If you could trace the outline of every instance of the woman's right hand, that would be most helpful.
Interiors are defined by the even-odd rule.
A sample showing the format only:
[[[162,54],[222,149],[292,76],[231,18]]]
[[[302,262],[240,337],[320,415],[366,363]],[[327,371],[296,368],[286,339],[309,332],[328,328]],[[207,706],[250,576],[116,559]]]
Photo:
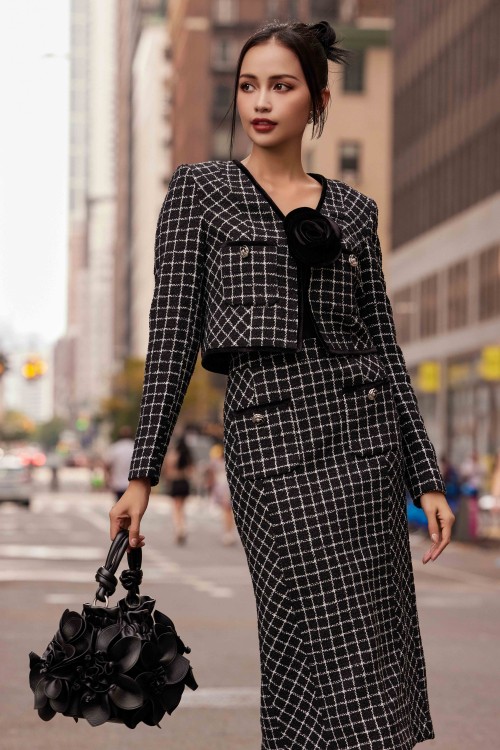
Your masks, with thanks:
[[[140,534],[140,523],[148,505],[151,488],[151,484],[148,478],[129,480],[129,486],[121,497],[115,504],[109,512],[110,522],[110,537],[112,541],[120,529],[128,529],[130,542],[129,548],[140,547],[144,547],[144,536]]]

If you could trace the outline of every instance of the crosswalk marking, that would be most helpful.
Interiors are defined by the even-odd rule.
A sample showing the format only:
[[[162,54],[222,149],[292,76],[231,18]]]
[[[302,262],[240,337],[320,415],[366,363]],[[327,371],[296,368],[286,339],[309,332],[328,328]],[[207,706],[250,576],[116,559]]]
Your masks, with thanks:
[[[7,558],[37,559],[42,560],[96,560],[105,559],[107,551],[102,548],[83,546],[36,545],[7,544],[5,545],[0,545],[0,557]]]
[[[231,687],[221,687],[203,688],[200,686],[195,691],[185,690],[179,708],[185,709],[200,708],[225,708],[258,707],[260,699],[259,688]]]

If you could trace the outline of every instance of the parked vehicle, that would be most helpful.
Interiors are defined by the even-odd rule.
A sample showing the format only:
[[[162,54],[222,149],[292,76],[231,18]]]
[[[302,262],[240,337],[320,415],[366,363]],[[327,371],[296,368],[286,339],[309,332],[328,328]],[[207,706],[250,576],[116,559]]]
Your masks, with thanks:
[[[32,486],[32,481],[29,469],[20,457],[13,455],[5,454],[0,457],[0,502],[9,501],[19,503],[28,508],[31,502]]]

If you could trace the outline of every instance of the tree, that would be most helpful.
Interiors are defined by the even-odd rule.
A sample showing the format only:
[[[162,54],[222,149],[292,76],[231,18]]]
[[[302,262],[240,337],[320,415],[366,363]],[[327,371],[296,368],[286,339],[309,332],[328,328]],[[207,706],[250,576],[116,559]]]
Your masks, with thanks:
[[[50,420],[37,426],[34,437],[42,446],[45,451],[49,451],[53,449],[57,446],[61,432],[67,427],[66,421],[59,417],[55,417]]]
[[[139,416],[145,363],[143,359],[137,358],[127,358],[124,362],[122,369],[113,376],[110,397],[102,400],[100,417],[111,423],[111,440],[117,439],[119,430],[122,425],[128,424],[135,430]]]
[[[111,439],[116,440],[121,425],[128,424],[135,430],[138,424],[144,376],[145,360],[137,358],[127,358],[124,363],[122,370],[115,375],[112,380],[112,396],[103,400],[101,406],[101,416],[111,423]],[[219,388],[215,387],[211,381],[211,374],[203,368],[198,360],[179,415],[179,421],[188,421],[192,423],[201,423],[212,419],[214,414],[218,414],[223,396]]]
[[[0,426],[0,439],[8,441],[25,440],[32,438],[36,428],[35,423],[22,412],[14,410],[7,410]]]

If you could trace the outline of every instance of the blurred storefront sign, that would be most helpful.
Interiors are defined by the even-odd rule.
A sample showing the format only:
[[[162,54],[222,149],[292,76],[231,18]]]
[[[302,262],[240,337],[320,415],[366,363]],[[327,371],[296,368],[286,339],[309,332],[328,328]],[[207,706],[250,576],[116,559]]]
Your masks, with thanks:
[[[491,467],[495,456],[500,450],[500,344],[492,343],[463,355],[441,360],[431,359],[421,361],[410,373],[418,398],[419,405],[430,436],[440,454],[445,453],[456,466],[460,466],[473,451],[477,451],[485,465]]]
[[[421,362],[417,371],[417,386],[419,390],[425,393],[435,393],[440,390],[441,380],[441,366],[439,362],[430,360]]]
[[[478,367],[479,373],[484,380],[495,381],[500,381],[500,345],[493,345],[482,348],[481,356]]]

